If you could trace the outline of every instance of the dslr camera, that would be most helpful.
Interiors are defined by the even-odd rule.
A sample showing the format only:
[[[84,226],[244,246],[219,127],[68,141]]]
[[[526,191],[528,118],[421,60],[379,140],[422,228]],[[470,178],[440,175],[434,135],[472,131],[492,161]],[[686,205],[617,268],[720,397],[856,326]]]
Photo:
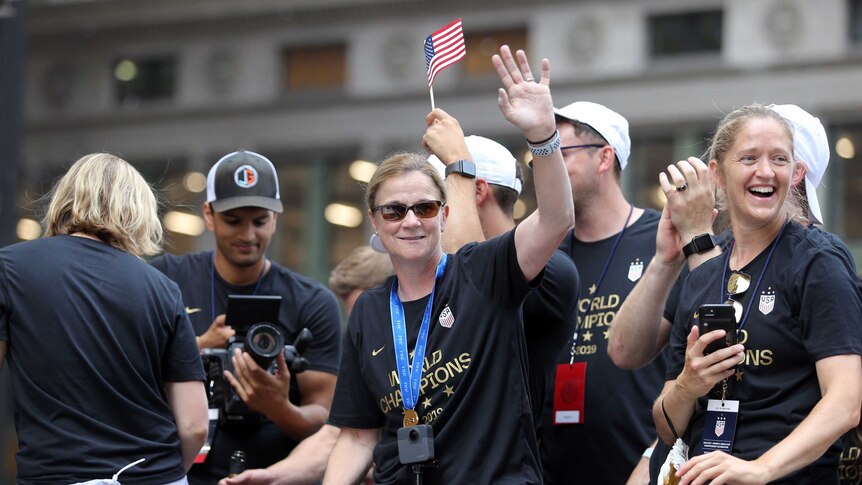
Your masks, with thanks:
[[[219,409],[219,425],[258,425],[262,419],[260,413],[252,410],[245,404],[224,376],[224,371],[228,370],[236,376],[232,361],[235,349],[247,352],[258,365],[272,374],[276,374],[277,366],[276,358],[279,352],[283,352],[286,364],[291,374],[295,375],[308,369],[308,361],[301,355],[307,348],[313,337],[309,329],[303,328],[292,345],[285,345],[285,337],[279,327],[267,321],[259,321],[249,325],[233,325],[236,330],[226,349],[203,349],[201,355],[207,377],[207,388],[209,407]]]

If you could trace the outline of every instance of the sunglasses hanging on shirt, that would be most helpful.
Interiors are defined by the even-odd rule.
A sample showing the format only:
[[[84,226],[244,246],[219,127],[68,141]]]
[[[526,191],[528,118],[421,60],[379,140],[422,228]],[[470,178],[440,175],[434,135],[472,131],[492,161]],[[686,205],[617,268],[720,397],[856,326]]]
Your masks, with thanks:
[[[726,291],[728,299],[725,303],[733,305],[736,321],[738,324],[742,320],[744,308],[741,302],[737,301],[734,297],[742,297],[750,287],[751,283],[751,277],[748,275],[740,271],[733,271],[728,279]]]

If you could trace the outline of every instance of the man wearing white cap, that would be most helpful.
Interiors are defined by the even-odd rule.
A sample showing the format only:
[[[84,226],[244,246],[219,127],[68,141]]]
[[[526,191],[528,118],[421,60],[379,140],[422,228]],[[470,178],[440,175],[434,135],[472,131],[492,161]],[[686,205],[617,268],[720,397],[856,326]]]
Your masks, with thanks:
[[[660,215],[656,210],[636,208],[625,198],[620,185],[621,174],[629,162],[630,144],[627,119],[600,104],[580,101],[555,110],[563,153],[572,187],[576,217],[575,227],[559,248],[576,263],[583,284],[577,298],[576,330],[561,343],[566,349],[558,356],[556,377],[547,388],[548,412],[544,413],[539,440],[545,483],[626,483],[628,479],[643,481],[647,475],[647,462],[641,457],[656,439],[649,407],[663,385],[665,361],[660,358],[642,369],[627,371],[615,367],[607,354],[608,335],[620,306],[639,279],[655,252],[655,237]]]
[[[427,116],[428,127],[423,138],[423,144],[432,154],[428,159],[445,178],[450,210],[443,238],[443,249],[452,254],[465,244],[497,237],[515,228],[514,207],[523,185],[517,160],[505,147],[490,139],[478,136],[465,136],[457,120],[442,110],[436,109]],[[574,262],[557,250],[546,265],[541,283],[527,296],[521,308],[528,359],[528,375],[534,426],[539,426],[542,412],[545,408],[546,388],[554,375],[557,356],[574,329],[575,301],[569,296],[578,290],[580,282]]]
[[[238,350],[231,356],[234,372],[225,371],[224,375],[235,393],[254,412],[252,423],[227,413],[216,401],[210,403],[221,415],[214,433],[210,433],[212,447],[190,471],[190,484],[212,484],[227,476],[232,453],[244,451],[249,468],[265,467],[283,458],[297,443],[318,430],[326,420],[334,391],[340,350],[340,315],[337,302],[332,292],[320,283],[293,272],[266,257],[266,250],[276,228],[277,217],[282,210],[276,170],[270,160],[254,152],[240,150],[223,156],[210,170],[207,179],[207,199],[202,208],[207,228],[215,237],[215,250],[180,256],[167,254],[150,262],[179,285],[200,349],[224,348],[236,332],[225,319],[229,295],[277,295],[282,297],[276,325],[284,336],[285,343],[292,343],[303,328],[311,330],[312,339],[302,356],[310,363],[307,371],[294,375],[289,372],[282,352],[277,355],[278,375],[272,375],[256,364],[249,354]]]

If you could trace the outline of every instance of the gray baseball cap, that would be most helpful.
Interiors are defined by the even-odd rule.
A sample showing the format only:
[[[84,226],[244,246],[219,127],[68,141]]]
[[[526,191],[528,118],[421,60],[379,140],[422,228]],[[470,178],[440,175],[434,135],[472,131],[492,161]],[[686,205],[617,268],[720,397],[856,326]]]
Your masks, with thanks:
[[[259,207],[279,213],[283,212],[283,207],[280,196],[277,173],[272,162],[262,155],[247,150],[240,150],[223,156],[210,170],[207,177],[207,203],[211,204],[214,212],[222,212],[241,207]]]

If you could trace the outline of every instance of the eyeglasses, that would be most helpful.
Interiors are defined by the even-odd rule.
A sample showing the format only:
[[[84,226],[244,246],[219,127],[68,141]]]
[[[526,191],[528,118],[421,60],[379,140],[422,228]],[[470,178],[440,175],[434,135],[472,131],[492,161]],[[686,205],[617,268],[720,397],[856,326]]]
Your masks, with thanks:
[[[579,144],[581,145],[561,146],[560,149],[561,151],[570,150],[570,149],[587,148],[601,148],[607,146],[606,144]]]
[[[739,271],[734,271],[729,277],[726,290],[729,299],[724,303],[733,305],[737,323],[741,322],[744,309],[742,303],[734,299],[734,297],[741,296],[750,288],[751,282],[751,276]]]
[[[605,144],[579,144],[581,145],[561,146],[560,148],[561,152],[566,150],[570,150],[582,148],[601,148],[609,145]],[[528,163],[529,168],[533,169],[533,162],[531,159]]]
[[[378,211],[385,221],[402,221],[410,210],[419,218],[432,218],[437,216],[443,203],[437,200],[431,201],[422,201],[410,206],[402,204],[388,204],[372,207],[372,211]]]

